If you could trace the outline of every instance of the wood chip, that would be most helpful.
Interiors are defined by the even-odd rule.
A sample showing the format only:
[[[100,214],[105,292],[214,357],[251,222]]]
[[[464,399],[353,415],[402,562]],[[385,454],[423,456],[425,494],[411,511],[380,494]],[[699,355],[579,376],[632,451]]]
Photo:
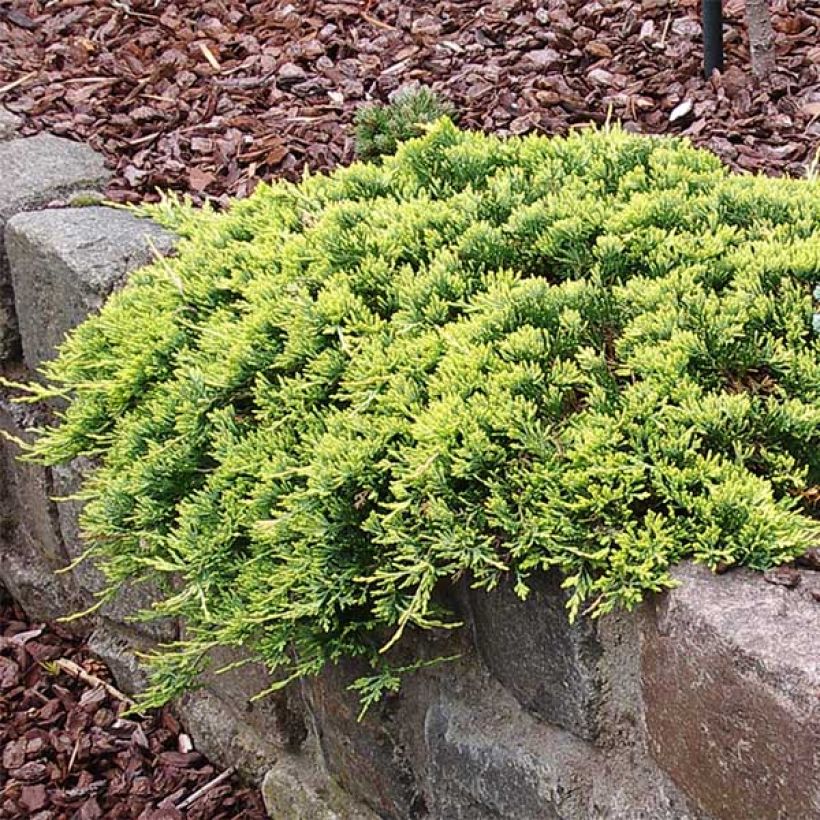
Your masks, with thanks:
[[[263,820],[266,816],[259,792],[239,784],[232,769],[221,774],[198,752],[168,708],[133,720],[115,717],[122,708],[121,694],[110,682],[109,672],[97,661],[92,660],[84,641],[56,627],[28,624],[20,611],[0,604],[0,677],[7,686],[0,694],[0,813],[4,817],[72,818],[78,820],[137,817],[147,820],[180,820],[184,817],[213,818],[241,817],[245,820]],[[184,815],[175,803],[187,801],[196,806]]]
[[[699,4],[651,0],[605,3],[595,0],[496,0],[447,0],[416,10],[396,0],[299,4],[270,0],[219,0],[205,5],[189,0],[138,8],[127,0],[53,0],[10,4],[30,18],[29,29],[0,20],[0,100],[24,119],[23,134],[44,130],[90,142],[105,153],[114,174],[107,196],[116,201],[154,200],[160,187],[189,192],[198,202],[249,193],[258,179],[299,179],[305,168],[325,172],[353,160],[352,118],[363,103],[388,100],[396,90],[414,82],[430,85],[450,100],[465,126],[505,133],[533,131],[557,135],[609,118],[643,134],[684,133],[698,145],[717,148],[720,158],[736,169],[803,176],[820,140],[819,5],[803,2],[799,13],[775,14],[779,69],[762,83],[750,71],[742,0],[726,0],[726,72],[707,81],[702,75]],[[275,128],[281,142],[264,150],[259,140]],[[315,119],[320,107],[331,113],[326,122]]]

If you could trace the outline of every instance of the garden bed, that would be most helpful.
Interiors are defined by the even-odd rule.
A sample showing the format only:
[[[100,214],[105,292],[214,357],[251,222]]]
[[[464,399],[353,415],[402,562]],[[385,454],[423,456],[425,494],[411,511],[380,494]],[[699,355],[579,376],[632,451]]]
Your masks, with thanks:
[[[816,536],[816,183],[727,177],[715,158],[675,142],[587,132],[567,145],[545,140],[501,142],[445,123],[383,164],[261,192],[218,215],[185,206],[149,209],[184,247],[90,321],[60,365],[45,371],[87,400],[41,463],[19,462],[16,442],[29,441],[28,417],[0,400],[0,578],[30,615],[0,610],[0,817],[262,817],[259,796],[225,780],[191,804],[218,772],[199,752],[261,782],[273,818],[814,816],[820,810],[820,782],[807,767],[817,743],[817,550],[802,554]],[[21,115],[24,135],[40,129],[89,142],[117,168],[110,182],[100,157],[78,143],[47,134],[19,138],[17,118],[0,116],[0,218],[6,221],[0,358],[9,375],[43,364],[65,331],[93,312],[165,234],[119,209],[87,206],[107,186],[108,196],[122,201],[154,197],[154,185],[221,201],[248,193],[260,178],[296,177],[352,159],[353,113],[409,83],[428,82],[454,106],[465,126],[516,135],[621,119],[627,130],[689,134],[738,169],[805,175],[819,138],[818,16],[795,3],[775,3],[781,67],[765,84],[752,82],[739,22],[743,5],[729,1],[728,70],[708,83],[701,79],[696,3],[201,3],[54,0],[0,5],[0,103]],[[130,581],[94,615],[95,634],[85,643],[38,623],[88,608],[102,579],[88,563],[64,569],[88,544],[80,537],[78,488],[89,463],[72,455],[100,457],[97,409],[132,420],[89,498],[92,532],[118,578]],[[167,710],[139,722],[123,719],[121,704],[145,687],[144,655],[184,634],[187,652],[165,667],[147,703],[176,697],[185,732]],[[174,597],[159,622],[134,621],[152,604],[162,573],[196,594]],[[306,674],[300,684],[257,698],[272,682],[258,658],[276,670]],[[141,370],[142,355],[166,341],[175,372]],[[463,630],[439,630],[439,595]],[[389,668],[381,663],[383,628],[395,629]],[[608,612],[651,592],[634,613]]]
[[[803,175],[820,142],[820,11],[816,4],[787,0],[774,2],[780,71],[760,85],[751,76],[741,0],[725,2],[727,69],[709,82],[702,77],[700,29],[697,0],[621,0],[612,3],[572,0],[446,0],[434,3],[361,0],[357,2],[190,0],[158,4],[148,0],[124,3],[101,0],[14,0],[0,8],[0,102],[25,118],[24,134],[44,130],[86,141],[105,154],[115,173],[107,194],[117,201],[152,198],[157,187],[191,191],[198,196],[245,195],[263,178],[298,178],[304,168],[327,170],[354,157],[350,123],[357,108],[371,100],[383,100],[405,83],[428,83],[456,106],[464,126],[502,133],[563,133],[575,126],[613,118],[640,132],[685,134],[713,150],[736,169]]]

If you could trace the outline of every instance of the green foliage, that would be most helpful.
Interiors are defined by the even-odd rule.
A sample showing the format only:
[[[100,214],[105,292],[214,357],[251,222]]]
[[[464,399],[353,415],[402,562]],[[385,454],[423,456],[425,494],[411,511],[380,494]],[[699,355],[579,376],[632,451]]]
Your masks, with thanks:
[[[355,117],[356,151],[358,157],[363,160],[374,160],[385,155],[391,155],[395,153],[400,142],[423,135],[425,127],[442,117],[452,115],[452,107],[433,91],[425,86],[415,88],[408,88],[399,92],[389,105],[375,105],[364,107],[358,110]]]
[[[280,685],[346,655],[365,658],[375,671],[358,685],[367,702],[398,685],[380,652],[410,629],[457,625],[433,591],[461,575],[486,590],[510,573],[523,597],[533,574],[556,567],[564,575],[572,615],[635,606],[647,592],[671,586],[670,567],[687,557],[707,565],[764,568],[799,555],[819,532],[807,492],[820,483],[820,339],[812,326],[820,271],[820,183],[730,175],[714,157],[683,142],[627,135],[616,129],[553,139],[534,136],[504,140],[458,130],[444,119],[379,165],[360,164],[295,185],[276,182],[220,214],[171,200],[146,209],[183,236],[178,256],[143,269],[96,316],[77,328],[45,371],[48,386],[32,393],[67,398],[59,424],[41,432],[28,457],[52,464],[86,454],[99,465],[84,487],[84,524],[95,557],[113,585],[143,577],[165,580],[166,597],[154,613],[184,616],[188,638],[154,658],[156,703],[191,685],[214,645],[245,645],[268,664]]]
[[[87,207],[103,205],[105,201],[104,197],[100,194],[95,192],[82,192],[72,196],[68,202],[69,207]]]

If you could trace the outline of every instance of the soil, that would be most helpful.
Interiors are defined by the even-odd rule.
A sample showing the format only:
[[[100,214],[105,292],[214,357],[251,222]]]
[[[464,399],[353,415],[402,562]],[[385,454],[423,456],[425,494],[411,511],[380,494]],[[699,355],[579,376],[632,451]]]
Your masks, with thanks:
[[[178,808],[201,787],[212,782],[221,772],[196,751],[170,710],[129,718],[124,717],[125,703],[103,686],[113,682],[107,669],[91,657],[83,640],[58,627],[29,622],[20,609],[5,600],[0,602],[0,817],[4,820],[197,820],[263,820],[266,816],[259,792],[241,784],[235,776],[224,779],[186,807]],[[92,678],[90,684],[71,672],[74,663]]]
[[[310,0],[0,0],[0,103],[24,118],[24,134],[44,130],[87,142],[104,153],[115,173],[108,196],[121,202],[156,197],[156,188],[170,188],[224,201],[228,195],[246,195],[261,178],[299,178],[304,168],[327,170],[354,157],[351,119],[359,106],[383,99],[410,82],[430,85],[455,105],[463,125],[511,135],[534,131],[550,134],[609,118],[639,132],[684,134],[715,151],[735,169],[803,175],[820,146],[820,0],[773,0],[778,71],[761,81],[752,77],[741,0],[725,0],[725,71],[707,81],[702,75],[702,42],[698,0]]]

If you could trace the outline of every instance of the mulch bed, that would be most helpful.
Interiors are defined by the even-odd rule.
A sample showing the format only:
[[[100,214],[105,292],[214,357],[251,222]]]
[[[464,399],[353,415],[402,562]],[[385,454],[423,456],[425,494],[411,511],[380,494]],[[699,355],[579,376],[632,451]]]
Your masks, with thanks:
[[[88,683],[61,669],[59,663],[77,664],[85,672],[110,684],[111,680],[106,668],[91,658],[83,642],[58,628],[27,622],[22,612],[8,603],[0,603],[0,819],[25,818],[29,820],[85,820],[138,818],[142,820],[231,820],[238,818],[257,820],[267,817],[258,792],[240,785],[234,776],[214,786],[183,810],[176,808],[198,789],[214,780],[220,772],[195,750],[168,709],[139,719],[123,719],[124,702],[101,686]]]
[[[0,0],[0,104],[25,117],[24,134],[43,129],[87,142],[105,153],[116,174],[108,195],[121,202],[153,196],[156,187],[192,191],[197,198],[247,194],[260,178],[298,178],[304,168],[325,170],[352,160],[353,142],[349,124],[357,107],[415,81],[431,85],[456,105],[464,125],[504,133],[564,133],[571,127],[612,118],[637,131],[681,133],[713,149],[735,169],[802,175],[820,144],[820,2],[773,0],[780,69],[763,84],[752,80],[743,17],[743,0],[725,0],[727,69],[709,82],[701,77],[701,37],[697,0],[289,0]]]

